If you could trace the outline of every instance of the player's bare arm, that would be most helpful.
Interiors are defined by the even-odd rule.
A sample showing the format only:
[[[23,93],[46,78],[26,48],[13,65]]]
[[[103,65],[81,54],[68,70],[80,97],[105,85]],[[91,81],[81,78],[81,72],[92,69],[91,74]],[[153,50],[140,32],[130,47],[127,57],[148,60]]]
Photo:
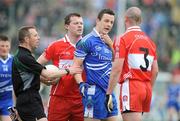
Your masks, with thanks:
[[[152,88],[153,86],[158,74],[158,64],[156,59],[153,63],[152,68],[152,75],[151,82]]]
[[[57,79],[60,79],[58,78],[57,78],[53,80],[49,81],[49,78],[45,78],[45,77],[41,75],[40,77],[40,81],[48,86],[52,85],[57,83]],[[43,65],[48,63],[50,61],[46,59],[44,55],[44,53],[42,53],[37,60],[37,62]]]
[[[82,69],[79,67],[75,66],[73,67],[68,68],[70,69],[65,69],[61,70],[53,71],[45,69],[42,70],[41,75],[45,78],[49,79],[50,80],[54,80],[56,78],[61,78],[59,77],[63,76],[67,74],[72,74],[70,75],[77,74],[81,74],[82,73]]]
[[[78,67],[82,69],[83,59],[81,59],[74,57],[74,62],[72,67]],[[81,82],[83,82],[82,75],[82,73],[78,73],[74,75],[75,79],[78,84]]]
[[[106,93],[108,94],[112,94],[113,91],[117,83],[118,83],[119,77],[121,74],[124,61],[124,58],[120,59],[121,58],[116,58],[114,61],[112,66],[112,70],[110,76],[108,88]]]
[[[49,60],[46,59],[44,55],[44,54],[43,52],[37,60],[37,62],[41,64],[45,64],[48,63]]]

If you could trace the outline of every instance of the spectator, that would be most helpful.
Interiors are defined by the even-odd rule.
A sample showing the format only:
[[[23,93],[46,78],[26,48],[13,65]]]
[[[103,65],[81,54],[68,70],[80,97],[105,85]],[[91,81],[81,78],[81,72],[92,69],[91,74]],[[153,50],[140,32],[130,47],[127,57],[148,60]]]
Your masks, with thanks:
[[[13,90],[12,81],[12,64],[13,56],[8,52],[10,52],[10,48],[11,46],[10,41],[8,37],[4,35],[0,35],[0,120],[3,121],[11,121],[11,118],[9,116],[8,107],[14,106],[13,105],[13,98],[12,94]]]

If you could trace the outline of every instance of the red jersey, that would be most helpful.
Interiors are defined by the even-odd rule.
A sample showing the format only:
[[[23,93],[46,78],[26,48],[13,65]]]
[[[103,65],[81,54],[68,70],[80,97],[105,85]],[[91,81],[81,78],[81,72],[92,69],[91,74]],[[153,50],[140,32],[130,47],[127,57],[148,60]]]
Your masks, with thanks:
[[[152,40],[143,32],[141,30],[139,26],[134,26],[129,28],[128,28],[126,32],[118,39],[116,39],[114,43],[115,51],[115,58],[125,58],[124,63],[122,71],[120,78],[120,83],[123,83],[125,79],[133,80],[146,81],[150,81],[151,79],[151,70],[153,62],[153,61],[157,59],[156,50],[156,46]]]
[[[48,60],[52,60],[53,64],[60,68],[61,69],[67,68],[71,66],[73,63],[74,53],[75,49],[75,45],[71,43],[67,35],[65,35],[65,37],[58,40],[49,45],[47,49],[45,50],[44,54],[46,59]],[[57,84],[52,86],[51,90],[51,94],[49,95],[55,95],[70,98],[81,98],[80,92],[79,91],[79,87],[74,78],[72,75],[64,75],[66,76],[62,76]]]

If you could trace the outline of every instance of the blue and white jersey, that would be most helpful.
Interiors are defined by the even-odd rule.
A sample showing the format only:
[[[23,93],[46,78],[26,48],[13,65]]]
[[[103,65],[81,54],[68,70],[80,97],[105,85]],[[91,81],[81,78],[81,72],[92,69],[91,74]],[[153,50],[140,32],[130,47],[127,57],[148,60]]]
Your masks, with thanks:
[[[84,37],[76,44],[76,48],[75,55],[76,57],[84,60],[83,63],[84,68],[86,73],[86,82],[91,85],[96,85],[100,87],[105,91],[106,91],[108,86],[108,82],[112,66],[112,62],[111,64],[112,58],[112,52],[108,45],[106,45],[100,37],[99,33],[94,28],[93,31]]]
[[[5,60],[4,61],[1,57],[0,60],[0,101],[2,98],[5,99],[12,98],[12,92],[13,88],[12,83],[12,64],[13,56],[9,54],[7,59]]]
[[[177,102],[180,97],[180,84],[170,84],[168,87],[168,100],[173,102]]]

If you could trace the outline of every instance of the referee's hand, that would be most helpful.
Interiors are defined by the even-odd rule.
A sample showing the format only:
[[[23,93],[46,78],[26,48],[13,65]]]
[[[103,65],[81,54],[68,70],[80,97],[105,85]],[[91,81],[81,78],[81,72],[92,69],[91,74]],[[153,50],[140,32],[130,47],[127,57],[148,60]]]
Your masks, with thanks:
[[[21,121],[19,120],[18,119],[19,116],[17,111],[16,108],[17,107],[8,107],[8,110],[10,114],[9,115],[12,120],[13,121]]]
[[[105,102],[108,112],[111,113],[113,109],[113,105],[112,96],[111,94],[106,94],[106,102]]]

